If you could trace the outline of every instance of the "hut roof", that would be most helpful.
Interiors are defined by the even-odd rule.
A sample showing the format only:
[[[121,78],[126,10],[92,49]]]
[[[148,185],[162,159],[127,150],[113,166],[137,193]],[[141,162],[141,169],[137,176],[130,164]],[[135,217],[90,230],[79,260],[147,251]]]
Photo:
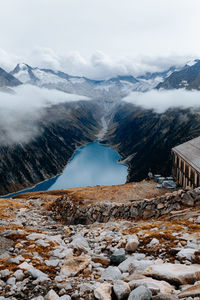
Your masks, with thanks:
[[[190,165],[197,171],[200,173],[200,136],[198,137],[193,139],[189,141],[179,145],[178,146],[173,148],[172,151],[176,152],[179,155]]]

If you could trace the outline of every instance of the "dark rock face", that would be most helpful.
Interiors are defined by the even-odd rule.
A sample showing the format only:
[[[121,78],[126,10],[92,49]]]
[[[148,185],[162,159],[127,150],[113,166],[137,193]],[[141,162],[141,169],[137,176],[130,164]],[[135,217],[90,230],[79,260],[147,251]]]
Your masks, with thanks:
[[[195,113],[188,109],[168,109],[164,114],[159,114],[151,110],[147,110],[128,104],[121,104],[116,111],[113,120],[113,124],[105,141],[117,149],[129,165],[129,174],[128,181],[139,181],[147,177],[147,173],[151,170],[155,174],[157,173],[170,176],[172,167],[171,148],[200,135],[200,118],[199,114]]]
[[[17,144],[9,146],[0,147],[0,193],[1,195],[13,192],[33,185],[39,182],[52,177],[61,172],[77,147],[84,144],[96,140],[95,134],[99,131],[99,120],[101,112],[97,103],[93,102],[84,102],[70,103],[54,106],[48,109],[39,124],[40,131],[39,135],[26,144]]]
[[[0,69],[0,87],[12,87],[17,86],[21,84],[21,82],[12,75],[8,73],[4,70],[1,67]]]
[[[189,90],[194,89],[200,90],[200,60],[196,60],[194,65],[190,66],[191,65],[187,65],[180,70],[174,72],[162,82],[158,84],[157,89],[163,88],[164,89],[176,89],[185,88]]]

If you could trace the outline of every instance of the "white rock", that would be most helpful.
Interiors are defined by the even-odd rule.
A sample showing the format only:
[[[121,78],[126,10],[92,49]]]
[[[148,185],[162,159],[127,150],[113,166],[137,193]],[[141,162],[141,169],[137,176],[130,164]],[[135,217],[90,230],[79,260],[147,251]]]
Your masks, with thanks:
[[[144,279],[139,279],[130,281],[129,284],[129,285],[132,291],[135,288],[140,287],[138,286],[143,285],[149,289],[154,294],[158,294],[159,292],[163,293],[172,294],[174,290],[173,286],[172,286],[168,283],[165,281],[156,280],[151,278],[142,278]]]
[[[45,260],[45,264],[48,266],[53,266],[54,267],[58,266],[58,265],[60,261],[59,259],[53,259],[49,260]]]
[[[13,258],[11,258],[10,257],[9,262],[14,264],[18,264],[22,261],[24,261],[24,258],[20,255],[21,256],[17,256]]]
[[[75,236],[73,240],[68,246],[74,249],[76,249],[86,252],[88,252],[90,248],[88,243],[87,240],[81,235],[79,234]]]
[[[71,297],[68,295],[64,295],[60,297],[60,300],[71,300]]]
[[[71,257],[73,256],[73,252],[72,249],[67,248],[62,246],[57,247],[55,250],[54,250],[51,252],[50,253],[52,256],[57,257],[60,259],[67,257]]]
[[[126,251],[130,252],[134,252],[137,248],[139,244],[139,243],[138,239],[136,235],[131,235],[133,236],[129,236],[128,239],[125,249],[126,249]]]
[[[114,282],[114,284],[113,289],[116,296],[118,300],[120,300],[127,299],[131,291],[131,290],[128,283],[125,282],[121,280],[118,280]]]
[[[154,263],[154,261],[150,260],[138,260],[133,257],[130,257],[128,258],[120,264],[119,263],[118,268],[122,271],[120,272],[126,273],[124,272],[129,272],[130,274],[136,271],[139,272],[143,272],[146,268]]]
[[[0,277],[3,278],[8,277],[10,275],[10,271],[7,269],[3,269],[5,270],[0,271]]]
[[[24,274],[22,270],[18,270],[14,272],[13,276],[15,276],[16,280],[21,281],[24,279]]]
[[[33,240],[46,239],[46,235],[45,234],[37,233],[33,233],[27,236],[26,237],[27,240]]]
[[[102,283],[104,284],[100,284],[99,287],[96,288],[94,292],[95,297],[100,300],[111,300],[112,286],[110,283]]]
[[[146,246],[151,247],[152,247],[159,244],[160,243],[158,239],[154,238],[153,238],[149,244]]]
[[[91,259],[92,258],[83,256],[80,256],[76,257],[72,257],[66,258],[66,259],[61,269],[60,274],[60,275],[64,275],[67,277],[74,276],[78,273],[82,271],[90,264]]]
[[[182,285],[194,283],[196,281],[200,280],[200,266],[192,265],[189,266],[180,264],[174,264],[166,263],[162,264],[152,265],[145,270],[144,275],[150,276],[157,279],[161,280],[165,280],[171,283]]]
[[[14,286],[16,282],[16,278],[14,277],[10,277],[7,281],[6,283],[11,286]]]
[[[151,291],[146,288],[143,286],[139,286],[139,287],[133,290],[130,294],[128,298],[128,300],[151,300],[152,296],[152,295]]]
[[[178,297],[180,298],[184,298],[188,299],[185,297],[198,297],[199,300],[200,294],[200,283],[199,285],[195,285],[184,290],[178,294]]]
[[[37,269],[32,267],[32,268],[29,269],[28,272],[34,279],[38,279],[41,280],[41,278],[46,280],[50,279],[48,277],[48,275],[41,271]]]
[[[60,298],[54,290],[50,290],[44,298],[46,300],[59,300]]]
[[[195,256],[194,254],[196,250],[194,249],[189,248],[185,248],[183,249],[177,253],[177,256],[179,259],[184,258],[190,261],[192,261],[192,260]]]
[[[20,269],[24,270],[28,270],[34,267],[32,265],[27,263],[28,262],[24,262],[18,266]]]
[[[116,267],[110,266],[104,270],[101,275],[101,280],[112,281],[119,280],[117,279],[122,279],[123,277],[121,273],[121,272],[118,267]]]

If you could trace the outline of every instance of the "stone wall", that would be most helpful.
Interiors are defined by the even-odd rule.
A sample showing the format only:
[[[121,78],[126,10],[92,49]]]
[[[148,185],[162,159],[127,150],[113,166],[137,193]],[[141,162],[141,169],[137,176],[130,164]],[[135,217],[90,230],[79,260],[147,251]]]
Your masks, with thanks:
[[[55,218],[60,220],[66,224],[90,224],[96,222],[107,222],[112,220],[121,219],[129,219],[136,220],[140,218],[144,219],[153,218],[157,218],[162,217],[168,215],[171,211],[175,211],[183,209],[186,207],[200,205],[200,188],[197,188],[194,190],[185,191],[181,190],[170,193],[167,193],[163,196],[150,199],[132,200],[125,202],[110,202],[88,203],[88,201],[75,201],[65,196],[59,198],[53,203],[52,208],[53,213]]]

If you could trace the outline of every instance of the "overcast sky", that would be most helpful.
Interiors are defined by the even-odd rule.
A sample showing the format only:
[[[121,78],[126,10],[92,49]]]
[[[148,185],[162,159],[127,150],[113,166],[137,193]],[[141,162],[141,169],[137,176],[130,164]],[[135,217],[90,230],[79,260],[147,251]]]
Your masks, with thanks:
[[[174,63],[181,64],[187,59],[200,56],[200,41],[199,37],[200,19],[199,15],[200,9],[200,0],[194,0],[75,0],[0,0],[0,66],[10,69],[18,61],[44,67],[58,68],[72,74],[85,75],[92,77],[102,77],[108,73],[140,73],[146,70],[163,69]]]

